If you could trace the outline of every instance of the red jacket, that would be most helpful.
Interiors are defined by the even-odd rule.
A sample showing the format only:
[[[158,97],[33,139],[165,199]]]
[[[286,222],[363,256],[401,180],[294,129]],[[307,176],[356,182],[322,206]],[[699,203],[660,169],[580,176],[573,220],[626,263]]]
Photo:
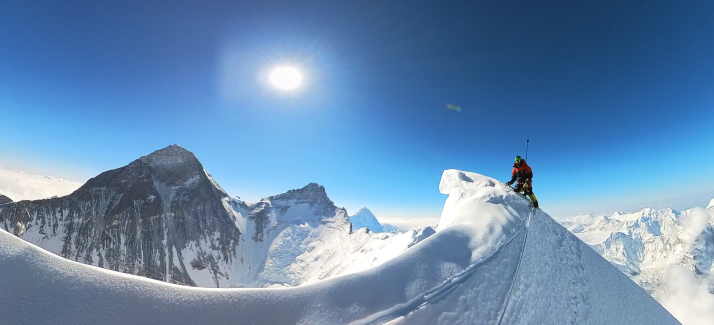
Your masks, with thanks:
[[[524,159],[519,167],[514,162],[514,167],[512,173],[512,177],[511,182],[516,181],[514,180],[518,179],[518,182],[530,181],[533,177],[533,173],[531,168],[527,165],[527,164]]]

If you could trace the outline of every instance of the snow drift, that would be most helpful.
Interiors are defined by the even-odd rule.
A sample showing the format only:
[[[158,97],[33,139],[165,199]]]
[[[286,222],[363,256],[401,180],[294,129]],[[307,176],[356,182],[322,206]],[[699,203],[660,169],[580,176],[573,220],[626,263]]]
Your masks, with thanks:
[[[384,264],[356,273],[336,277],[310,285],[284,289],[211,289],[183,287],[106,270],[62,259],[0,230],[0,314],[6,324],[171,324],[381,324],[623,324],[677,324],[676,320],[641,289],[586,245],[540,210],[532,210],[525,200],[494,179],[472,173],[446,170],[440,185],[440,193],[449,194],[437,232]]]

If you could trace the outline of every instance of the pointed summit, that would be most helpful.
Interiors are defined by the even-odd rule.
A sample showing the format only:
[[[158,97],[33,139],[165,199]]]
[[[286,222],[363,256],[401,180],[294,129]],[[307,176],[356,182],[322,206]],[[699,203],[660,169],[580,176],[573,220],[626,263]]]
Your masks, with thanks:
[[[714,208],[714,198],[712,198],[706,208],[707,209]]]
[[[177,144],[172,144],[170,146],[157,150],[150,154],[139,158],[142,162],[152,165],[152,166],[173,165],[198,162],[198,160],[194,154]]]
[[[205,193],[213,192],[222,198],[227,196],[224,190],[210,178],[197,158],[193,153],[176,144],[169,146],[135,160],[126,166],[105,172],[89,180],[79,190],[103,187],[110,188],[122,188],[117,192],[138,194],[136,192],[127,188],[140,188],[139,193],[149,193],[142,188],[150,187],[169,188],[175,193],[177,189],[195,188]]]
[[[349,217],[349,219],[353,226],[353,231],[361,228],[367,228],[371,232],[377,233],[384,232],[385,228],[376,218],[368,208],[364,207],[357,212],[353,215]]]
[[[137,159],[125,166],[99,174],[70,195],[60,198],[4,204],[0,212],[0,224],[14,231],[19,227],[27,229],[25,236],[32,237],[42,234],[43,244],[54,249],[52,252],[63,257],[109,269],[179,284],[195,285],[191,277],[193,271],[206,269],[206,263],[231,263],[242,234],[235,225],[232,211],[223,204],[228,196],[208,174],[193,153],[175,144]],[[189,248],[196,250],[196,260],[182,261],[180,252]],[[215,268],[208,268],[211,272],[210,277],[217,283],[225,276]],[[218,243],[218,237],[221,244],[202,247],[195,243]]]

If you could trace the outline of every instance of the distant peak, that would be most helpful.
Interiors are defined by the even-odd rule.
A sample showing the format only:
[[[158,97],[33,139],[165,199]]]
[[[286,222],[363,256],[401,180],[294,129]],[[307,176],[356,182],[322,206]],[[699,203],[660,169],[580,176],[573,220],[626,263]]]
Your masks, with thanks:
[[[356,212],[353,216],[360,215],[373,215],[373,214],[368,208],[364,207],[362,208]]]
[[[367,207],[361,209],[355,214],[349,217],[349,219],[353,226],[353,229],[359,229],[363,227],[367,228],[372,232],[379,233],[385,231],[385,227],[381,224],[371,212]]]
[[[315,183],[312,182],[307,185],[303,187],[303,189],[320,188],[324,188],[324,187],[316,183]]]
[[[297,189],[289,190],[288,193],[299,192],[317,192],[326,194],[326,190],[323,186],[312,182],[307,185],[299,189]]]
[[[194,154],[177,144],[173,144],[166,147],[155,151],[148,155],[141,157],[140,160],[145,163],[154,166],[178,165],[190,162],[197,162],[198,160]]]
[[[714,206],[714,198],[712,198],[706,208],[706,209],[713,208]]]
[[[300,202],[308,203],[311,205],[321,205],[334,207],[333,202],[328,197],[324,187],[315,183],[311,183],[299,189],[292,189],[285,193],[269,197],[268,199],[275,205],[278,201],[290,200]]]
[[[191,154],[192,156],[192,153],[181,146],[177,144],[172,144],[164,148],[157,150],[147,156],[158,155],[168,155],[172,154],[176,155],[177,153],[178,155]]]

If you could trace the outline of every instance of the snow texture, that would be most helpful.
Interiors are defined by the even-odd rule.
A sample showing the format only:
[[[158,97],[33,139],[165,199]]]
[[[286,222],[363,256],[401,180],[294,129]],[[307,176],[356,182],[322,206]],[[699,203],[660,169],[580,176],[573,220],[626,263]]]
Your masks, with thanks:
[[[10,170],[0,167],[0,194],[7,196],[14,201],[29,200],[34,200],[67,195],[78,189],[83,184],[78,182],[70,181],[45,175],[39,175],[27,174],[21,171],[15,170]]]
[[[379,324],[532,324],[677,324],[676,320],[640,288],[586,245],[540,210],[532,210],[526,200],[515,194],[497,180],[472,173],[448,169],[441,178],[440,191],[448,196],[437,232],[382,264],[365,270],[294,288],[246,289],[213,289],[184,287],[119,273],[62,259],[0,230],[0,312],[4,324]]]

